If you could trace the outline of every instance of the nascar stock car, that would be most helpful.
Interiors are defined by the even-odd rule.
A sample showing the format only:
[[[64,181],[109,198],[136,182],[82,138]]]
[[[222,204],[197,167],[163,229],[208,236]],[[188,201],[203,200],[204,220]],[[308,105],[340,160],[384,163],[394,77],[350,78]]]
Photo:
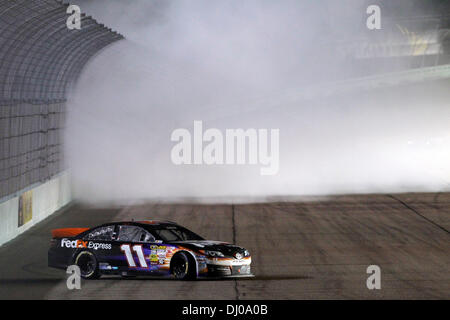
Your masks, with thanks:
[[[130,277],[142,275],[162,277],[172,277],[184,280],[212,277],[220,278],[227,277],[249,277],[253,276],[250,269],[251,259],[250,253],[246,249],[224,242],[206,240],[193,232],[173,222],[149,220],[149,221],[134,221],[109,223],[89,229],[83,228],[69,228],[52,230],[51,246],[48,252],[48,263],[49,267],[66,269],[69,265],[77,265],[80,269],[81,276],[86,279],[93,279],[98,278],[102,275],[115,274],[125,277]]]

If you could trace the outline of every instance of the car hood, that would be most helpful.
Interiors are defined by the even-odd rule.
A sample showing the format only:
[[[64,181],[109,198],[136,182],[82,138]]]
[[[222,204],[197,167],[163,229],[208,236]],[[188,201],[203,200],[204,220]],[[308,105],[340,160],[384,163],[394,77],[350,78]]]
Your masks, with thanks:
[[[177,244],[195,251],[204,250],[220,251],[226,256],[234,257],[236,253],[241,253],[239,254],[244,255],[245,248],[240,247],[226,242],[221,241],[205,240],[191,240],[189,241],[182,241],[172,242],[173,244]]]

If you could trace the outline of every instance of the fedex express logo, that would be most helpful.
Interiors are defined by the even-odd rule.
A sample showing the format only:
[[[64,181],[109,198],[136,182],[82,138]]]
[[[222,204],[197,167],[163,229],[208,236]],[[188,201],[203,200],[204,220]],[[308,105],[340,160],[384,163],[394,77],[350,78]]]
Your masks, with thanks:
[[[61,247],[72,248],[82,248],[98,250],[98,249],[109,250],[112,248],[111,244],[99,243],[94,243],[96,242],[77,240],[70,240],[65,238],[61,240]]]

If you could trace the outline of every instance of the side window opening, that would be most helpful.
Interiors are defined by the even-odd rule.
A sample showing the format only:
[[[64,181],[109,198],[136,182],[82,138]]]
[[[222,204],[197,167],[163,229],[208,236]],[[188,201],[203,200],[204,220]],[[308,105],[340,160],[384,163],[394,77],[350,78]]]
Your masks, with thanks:
[[[154,242],[155,238],[147,231],[142,228],[137,226],[121,225],[119,228],[118,237],[117,241],[128,242]]]
[[[165,241],[175,241],[180,240],[175,233],[171,232],[170,230],[164,229],[158,229],[154,231],[158,237],[164,240]]]
[[[170,226],[165,228],[157,229],[153,230],[153,233],[164,241],[176,241],[197,240],[203,240],[203,238],[190,231],[187,229],[177,226]]]

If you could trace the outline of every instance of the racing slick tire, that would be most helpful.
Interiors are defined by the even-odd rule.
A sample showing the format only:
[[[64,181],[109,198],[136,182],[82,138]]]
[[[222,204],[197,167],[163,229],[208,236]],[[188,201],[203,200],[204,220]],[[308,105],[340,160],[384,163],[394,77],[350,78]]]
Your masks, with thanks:
[[[81,277],[85,279],[98,279],[100,276],[97,259],[93,253],[85,250],[78,253],[75,258],[74,263],[76,265],[80,268]]]
[[[192,280],[196,278],[196,267],[195,260],[187,254],[183,252],[178,252],[180,253],[175,254],[171,260],[170,269],[172,274],[176,279],[183,280]]]

